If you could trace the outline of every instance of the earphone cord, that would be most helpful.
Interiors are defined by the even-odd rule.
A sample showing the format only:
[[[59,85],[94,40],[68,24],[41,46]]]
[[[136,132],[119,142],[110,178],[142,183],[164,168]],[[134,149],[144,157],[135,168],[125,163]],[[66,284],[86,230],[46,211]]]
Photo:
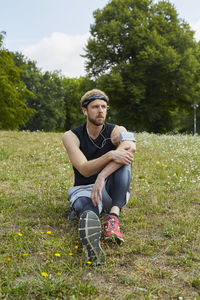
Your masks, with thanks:
[[[86,126],[88,136],[93,145],[99,149],[102,149],[105,145],[107,140],[111,140],[114,138],[105,138],[103,134],[101,133],[103,132],[105,128],[105,123],[103,126],[103,129],[100,133],[100,134],[103,138],[103,140],[101,146],[97,145],[90,136],[89,133],[88,129]]]

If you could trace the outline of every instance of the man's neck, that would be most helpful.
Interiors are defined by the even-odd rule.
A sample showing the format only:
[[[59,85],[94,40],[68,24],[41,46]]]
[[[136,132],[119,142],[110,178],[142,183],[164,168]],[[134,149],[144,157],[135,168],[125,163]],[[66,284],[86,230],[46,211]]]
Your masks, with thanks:
[[[99,135],[99,134],[101,131],[104,125],[105,124],[101,125],[95,125],[90,122],[87,122],[86,125],[89,136],[93,139],[96,139]]]

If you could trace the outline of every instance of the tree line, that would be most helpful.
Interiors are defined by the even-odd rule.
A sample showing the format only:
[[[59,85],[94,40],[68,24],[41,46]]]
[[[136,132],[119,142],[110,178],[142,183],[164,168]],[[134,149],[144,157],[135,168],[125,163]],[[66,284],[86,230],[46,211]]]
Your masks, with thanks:
[[[156,4],[151,0],[112,0],[102,9],[97,9],[94,13],[94,22],[89,30],[91,35],[85,48],[84,54],[87,76],[78,78],[67,78],[57,71],[51,72],[42,72],[37,66],[35,62],[28,59],[21,53],[13,53],[4,48],[3,43],[4,33],[0,33],[0,129],[13,129],[55,131],[62,131],[78,125],[85,120],[80,111],[80,98],[86,91],[95,87],[104,90],[110,98],[110,109],[108,115],[109,122],[119,123],[134,131],[145,131],[158,133],[177,132],[191,132],[193,128],[193,110],[191,106],[194,103],[200,103],[200,43],[195,41],[193,32],[188,24],[184,20],[180,19],[174,6],[169,1],[160,1]]]

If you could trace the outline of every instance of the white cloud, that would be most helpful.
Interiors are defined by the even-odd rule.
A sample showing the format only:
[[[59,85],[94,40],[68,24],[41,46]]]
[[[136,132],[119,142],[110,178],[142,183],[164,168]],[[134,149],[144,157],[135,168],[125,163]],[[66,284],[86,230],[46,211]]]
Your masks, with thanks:
[[[43,38],[40,42],[29,45],[21,46],[21,52],[30,59],[36,61],[38,67],[45,71],[51,71],[60,70],[62,74],[68,77],[77,77],[85,75],[84,66],[84,59],[80,55],[85,53],[83,49],[86,45],[89,37],[89,33],[81,35],[69,35],[57,32],[55,32],[49,37]]]
[[[194,24],[190,24],[193,31],[194,30],[195,31],[195,35],[194,36],[197,41],[200,41],[200,19]]]
[[[83,49],[86,45],[89,37],[89,33],[81,35],[68,35],[63,33],[55,32],[48,37],[43,38],[42,41],[29,43],[28,45],[24,43],[24,46],[19,47],[21,52],[30,59],[36,61],[38,67],[45,71],[51,71],[60,70],[62,74],[68,77],[77,77],[86,75],[84,68],[84,59],[80,55],[84,53]],[[191,28],[195,31],[195,38],[198,42],[200,39],[200,19],[196,23],[190,24]]]

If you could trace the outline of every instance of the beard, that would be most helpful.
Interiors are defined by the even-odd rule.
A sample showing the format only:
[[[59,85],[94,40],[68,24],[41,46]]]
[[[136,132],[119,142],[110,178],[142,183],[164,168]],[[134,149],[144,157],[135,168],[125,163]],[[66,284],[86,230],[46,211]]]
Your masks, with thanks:
[[[95,118],[91,118],[88,114],[88,121],[94,125],[96,126],[100,126],[104,124],[105,118],[104,119],[103,115],[101,119],[98,119],[98,116],[95,120]]]

